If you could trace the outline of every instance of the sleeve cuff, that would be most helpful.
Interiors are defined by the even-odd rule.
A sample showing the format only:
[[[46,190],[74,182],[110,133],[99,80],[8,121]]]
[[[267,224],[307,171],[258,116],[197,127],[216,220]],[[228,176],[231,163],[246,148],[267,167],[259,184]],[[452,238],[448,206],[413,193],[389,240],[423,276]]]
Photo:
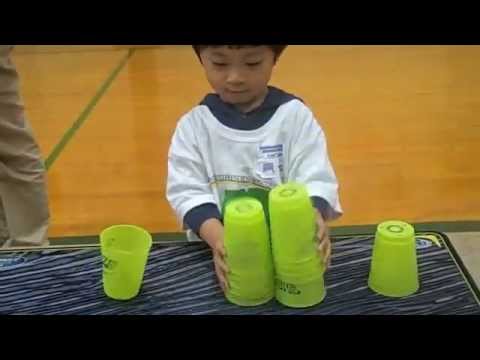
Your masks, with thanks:
[[[332,220],[338,218],[341,214],[342,213],[337,213],[330,205],[326,200],[321,197],[317,196],[312,196],[311,198],[313,205],[321,214],[324,220]]]
[[[184,218],[184,223],[187,224],[188,228],[192,230],[196,234],[200,237],[199,232],[201,225],[207,220],[211,218],[215,218],[221,221],[221,216],[219,211],[217,205],[212,203],[206,203],[198,206],[188,211]]]

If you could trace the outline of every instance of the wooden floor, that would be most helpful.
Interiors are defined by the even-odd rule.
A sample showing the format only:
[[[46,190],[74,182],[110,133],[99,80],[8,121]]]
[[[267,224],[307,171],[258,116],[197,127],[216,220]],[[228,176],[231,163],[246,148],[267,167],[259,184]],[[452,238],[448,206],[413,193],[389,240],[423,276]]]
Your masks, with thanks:
[[[345,214],[335,225],[370,224],[393,218],[414,222],[458,220],[480,220],[480,73],[480,46],[290,46],[277,66],[272,83],[298,95],[313,109],[327,135],[331,157],[340,182],[340,195]],[[180,229],[165,198],[166,158],[171,134],[179,117],[200,101],[209,88],[197,59],[188,46],[161,46],[153,49],[137,49],[89,114],[86,120],[51,167],[48,174],[52,216],[50,237],[95,234],[107,226],[119,223],[135,223],[153,232],[174,232]],[[127,47],[36,47],[18,47],[14,58],[22,78],[23,90],[28,115],[46,158],[90,102],[127,53]]]

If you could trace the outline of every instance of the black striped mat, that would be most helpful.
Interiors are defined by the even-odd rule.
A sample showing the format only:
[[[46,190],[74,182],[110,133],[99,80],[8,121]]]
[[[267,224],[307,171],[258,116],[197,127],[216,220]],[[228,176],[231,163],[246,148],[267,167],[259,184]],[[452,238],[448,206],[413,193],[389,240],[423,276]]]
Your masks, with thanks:
[[[204,244],[196,243],[186,245],[166,246],[158,243],[153,246],[148,262],[142,291],[135,299],[125,302],[111,300],[104,295],[101,282],[102,262],[98,247],[48,249],[25,252],[0,251],[0,314],[202,314],[387,314],[480,314],[479,292],[445,235],[434,233],[426,233],[417,236],[418,259],[421,288],[415,295],[399,299],[387,298],[372,292],[367,286],[367,280],[373,241],[372,236],[335,237],[333,243],[333,255],[331,268],[326,275],[327,295],[322,304],[306,309],[289,309],[273,300],[268,304],[251,308],[244,308],[228,303],[223,296],[215,278],[210,251]]]

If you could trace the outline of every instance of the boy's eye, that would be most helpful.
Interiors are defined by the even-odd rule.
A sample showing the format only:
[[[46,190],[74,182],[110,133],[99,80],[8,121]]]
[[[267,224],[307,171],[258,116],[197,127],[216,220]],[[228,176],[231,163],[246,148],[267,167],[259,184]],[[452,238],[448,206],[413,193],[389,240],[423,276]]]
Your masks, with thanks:
[[[253,62],[247,63],[247,66],[252,67],[253,67],[257,66],[261,64],[261,61],[257,61],[259,62]]]
[[[227,66],[227,63],[219,62],[212,62],[214,66],[223,67]]]

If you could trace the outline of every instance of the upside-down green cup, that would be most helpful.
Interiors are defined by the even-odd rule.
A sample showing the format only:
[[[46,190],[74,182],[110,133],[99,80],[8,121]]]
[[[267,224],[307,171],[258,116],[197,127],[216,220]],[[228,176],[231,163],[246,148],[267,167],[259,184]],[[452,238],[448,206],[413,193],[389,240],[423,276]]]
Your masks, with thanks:
[[[276,299],[281,303],[290,307],[306,307],[318,304],[325,298],[326,292],[323,276],[324,272],[324,265],[318,253],[317,247],[315,213],[310,197],[306,188],[303,184],[287,183],[276,187],[270,192],[269,199],[270,225],[273,254],[276,278]]]
[[[151,235],[145,230],[139,227],[131,225],[115,225],[102,231],[100,235],[101,252],[103,259],[103,286],[105,294],[109,297],[118,300],[128,300],[134,298],[139,293],[143,280],[144,272],[152,242]]]
[[[274,272],[269,233],[262,204],[258,200],[247,197],[230,200],[225,208],[224,225],[224,239],[226,255],[226,263],[229,268],[228,280],[229,284],[229,289],[226,294],[226,298],[231,302],[240,306],[256,306],[270,301],[274,296]]]
[[[388,221],[378,225],[375,238],[368,282],[369,287],[374,291],[382,295],[390,297],[404,297],[415,293],[419,288],[419,281],[416,251],[415,230],[410,224],[400,221]]]
[[[315,234],[316,236],[315,213],[312,203],[306,188],[304,185],[295,183],[287,183],[279,185],[270,191],[269,198],[269,205],[273,254],[275,262],[290,263],[309,258],[316,253],[317,244]]]

